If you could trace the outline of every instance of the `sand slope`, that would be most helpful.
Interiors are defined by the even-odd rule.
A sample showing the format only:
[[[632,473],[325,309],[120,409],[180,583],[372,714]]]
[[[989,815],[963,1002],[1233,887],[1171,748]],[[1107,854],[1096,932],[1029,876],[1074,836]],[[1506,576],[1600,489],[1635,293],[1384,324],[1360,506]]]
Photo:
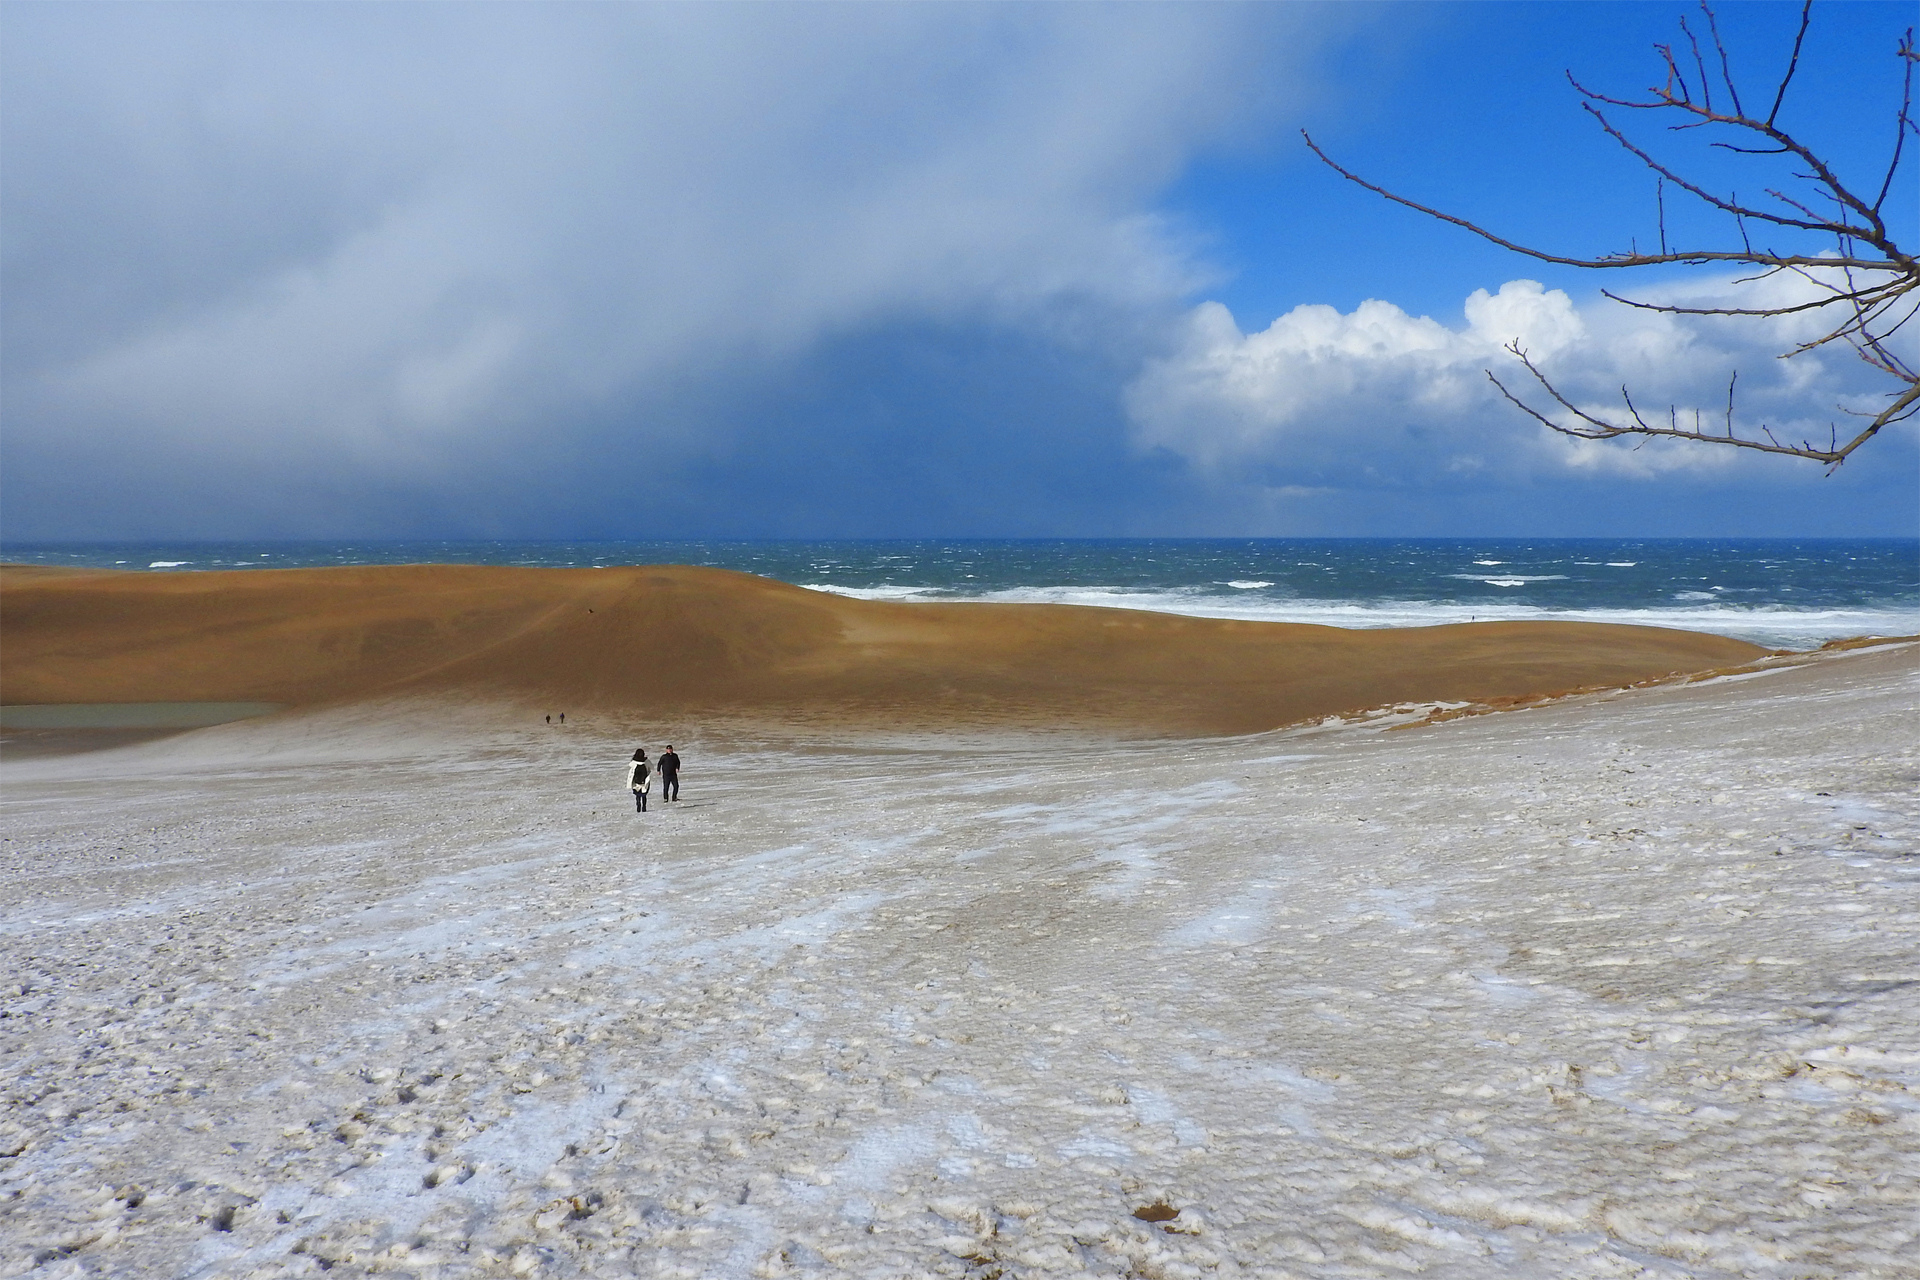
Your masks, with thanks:
[[[1395,702],[1498,700],[1627,683],[1748,662],[1765,651],[1729,638],[1653,628],[1541,622],[1362,631],[1063,606],[895,603],[846,599],[729,571],[678,567],[559,570],[468,566],[399,566],[167,574],[0,571],[0,685],[7,703],[255,700],[309,705],[397,693],[458,693],[568,709],[689,710],[929,724],[986,723],[1059,724],[1152,733],[1242,733]]]

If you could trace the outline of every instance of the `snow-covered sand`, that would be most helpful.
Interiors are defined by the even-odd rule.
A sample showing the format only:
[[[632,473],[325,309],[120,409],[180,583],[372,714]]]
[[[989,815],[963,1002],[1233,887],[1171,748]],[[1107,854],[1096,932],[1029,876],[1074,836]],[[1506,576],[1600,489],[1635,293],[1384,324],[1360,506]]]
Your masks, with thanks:
[[[1920,654],[1909,644],[1684,687],[1644,689],[1398,732],[1355,727],[1181,743],[694,740],[682,806],[637,817],[618,783],[633,737],[595,725],[525,731],[426,707],[348,710],[232,725],[120,750],[5,765],[0,1270],[39,1275],[1235,1276],[1920,1277]]]

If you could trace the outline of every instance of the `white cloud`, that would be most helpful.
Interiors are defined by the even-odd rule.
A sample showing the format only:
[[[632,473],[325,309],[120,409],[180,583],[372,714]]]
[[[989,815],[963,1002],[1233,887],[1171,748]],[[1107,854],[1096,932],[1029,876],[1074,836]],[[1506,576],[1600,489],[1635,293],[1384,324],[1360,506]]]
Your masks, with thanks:
[[[1603,299],[1578,307],[1566,293],[1519,279],[1466,299],[1464,327],[1454,328],[1373,299],[1344,314],[1322,304],[1297,307],[1260,332],[1243,333],[1226,308],[1209,301],[1192,310],[1176,350],[1148,363],[1126,394],[1139,445],[1178,453],[1214,476],[1255,475],[1264,483],[1419,484],[1443,475],[1506,476],[1594,473],[1647,478],[1673,471],[1714,471],[1747,464],[1749,458],[1726,449],[1585,441],[1553,433],[1504,401],[1486,373],[1543,411],[1555,407],[1506,347],[1516,341],[1573,403],[1604,420],[1626,420],[1620,387],[1628,386],[1643,414],[1676,412],[1685,423],[1723,424],[1728,378],[1740,372],[1737,426],[1766,422],[1782,437],[1826,439],[1829,422],[1847,422],[1836,407],[1865,408],[1874,398],[1873,374],[1841,347],[1782,360],[1777,355],[1818,332],[1818,321],[1805,316],[1768,320],[1680,316],[1631,308]],[[1781,276],[1756,287],[1719,279],[1640,291],[1648,301],[1750,306],[1812,297],[1806,281]]]

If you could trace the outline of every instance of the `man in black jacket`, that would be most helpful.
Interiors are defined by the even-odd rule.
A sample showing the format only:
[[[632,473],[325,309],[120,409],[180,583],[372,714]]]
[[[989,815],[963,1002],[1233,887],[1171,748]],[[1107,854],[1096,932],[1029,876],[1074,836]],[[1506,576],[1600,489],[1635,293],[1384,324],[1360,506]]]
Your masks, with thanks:
[[[664,801],[677,801],[679,788],[678,777],[680,766],[680,759],[676,753],[672,744],[668,744],[665,751],[657,760],[657,771],[660,777]]]

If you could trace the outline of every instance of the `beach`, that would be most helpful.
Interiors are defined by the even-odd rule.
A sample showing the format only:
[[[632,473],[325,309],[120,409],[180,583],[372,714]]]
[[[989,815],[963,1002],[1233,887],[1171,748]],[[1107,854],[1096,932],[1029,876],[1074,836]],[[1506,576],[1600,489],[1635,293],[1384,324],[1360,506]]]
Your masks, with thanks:
[[[765,592],[786,627],[749,629],[682,580],[680,604],[648,621],[681,644],[693,696],[604,676],[593,628],[639,607],[614,584],[503,605],[480,586],[420,644],[400,588],[384,608],[304,631],[271,623],[277,603],[155,611],[96,593],[58,645],[52,595],[9,672],[49,672],[34,701],[261,700],[290,710],[137,743],[5,758],[4,1274],[564,1276],[1916,1277],[1920,1252],[1920,645],[1901,641],[1778,659],[1733,640],[1635,628],[1441,628],[1364,643],[1217,620],[1140,620],[1101,647],[1108,611],[892,605]],[[634,814],[621,762],[672,740],[687,763],[683,802]],[[1265,660],[1307,670],[1311,696],[1219,677]],[[884,674],[856,699],[830,623]],[[995,662],[930,630],[998,627]],[[353,629],[377,679],[324,643]],[[779,687],[769,716],[726,689]],[[1431,711],[1522,708],[1425,722]]]

